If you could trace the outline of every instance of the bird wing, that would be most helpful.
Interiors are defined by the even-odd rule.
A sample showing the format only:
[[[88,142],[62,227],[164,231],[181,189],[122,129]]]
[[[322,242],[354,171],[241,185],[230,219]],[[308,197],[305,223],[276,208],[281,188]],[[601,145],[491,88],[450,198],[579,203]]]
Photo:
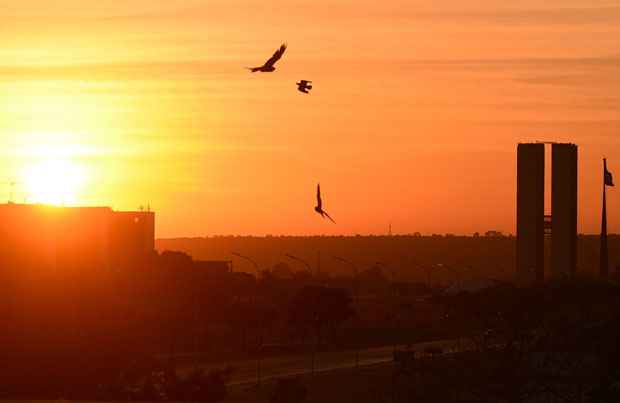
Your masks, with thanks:
[[[330,220],[335,224],[336,224],[336,223],[327,212],[323,211],[323,214]]]
[[[282,56],[286,50],[287,48],[287,44],[285,43],[281,45],[281,46],[265,64],[265,66],[273,66]]]
[[[320,188],[320,184],[317,184],[317,207],[322,210],[322,202]]]

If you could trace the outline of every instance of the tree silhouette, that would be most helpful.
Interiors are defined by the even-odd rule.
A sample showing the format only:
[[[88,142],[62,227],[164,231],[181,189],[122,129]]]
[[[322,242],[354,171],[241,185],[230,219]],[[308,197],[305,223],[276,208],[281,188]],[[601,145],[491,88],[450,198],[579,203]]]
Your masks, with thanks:
[[[291,299],[289,313],[289,325],[304,335],[310,330],[314,331],[317,339],[317,343],[320,344],[323,329],[328,328],[333,331],[347,320],[353,316],[352,300],[347,290],[340,288],[334,288],[319,286],[305,286]]]

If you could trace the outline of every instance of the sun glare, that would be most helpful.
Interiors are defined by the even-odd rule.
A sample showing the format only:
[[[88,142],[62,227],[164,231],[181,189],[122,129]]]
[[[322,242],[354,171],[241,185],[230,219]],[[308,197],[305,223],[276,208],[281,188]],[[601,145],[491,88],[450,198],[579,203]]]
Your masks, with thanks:
[[[86,177],[84,169],[76,163],[69,160],[59,159],[50,159],[41,161],[25,169],[24,176],[24,181],[26,197],[29,202],[54,205],[74,205],[79,202],[78,198],[80,190],[85,181]]]

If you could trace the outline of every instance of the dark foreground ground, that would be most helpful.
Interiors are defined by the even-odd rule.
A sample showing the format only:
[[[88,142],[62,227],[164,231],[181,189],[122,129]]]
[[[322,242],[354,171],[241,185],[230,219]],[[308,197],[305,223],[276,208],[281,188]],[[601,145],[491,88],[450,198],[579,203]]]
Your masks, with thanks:
[[[350,368],[319,373],[314,375],[306,374],[298,377],[308,390],[306,403],[323,403],[336,402],[340,403],[353,402],[359,403],[370,402],[378,403],[388,401],[385,392],[389,388],[392,378],[392,363],[384,363],[362,367],[358,369]],[[243,386],[230,388],[228,397],[224,402],[238,403],[261,402],[269,402],[273,390],[275,386],[274,381],[266,382],[261,388]]]
[[[360,369],[349,368],[317,373],[314,376],[310,374],[298,375],[297,378],[307,387],[308,393],[305,403],[325,403],[336,402],[340,403],[353,402],[359,403],[370,402],[379,403],[385,401],[385,392],[392,378],[392,363],[384,363],[358,368]],[[259,389],[254,385],[229,385],[228,397],[223,401],[232,403],[269,402],[273,390],[275,386],[275,380],[266,380]],[[64,402],[68,403],[70,401],[56,400],[54,401],[26,401],[22,403],[55,403]],[[71,401],[71,403],[92,403],[83,401]]]

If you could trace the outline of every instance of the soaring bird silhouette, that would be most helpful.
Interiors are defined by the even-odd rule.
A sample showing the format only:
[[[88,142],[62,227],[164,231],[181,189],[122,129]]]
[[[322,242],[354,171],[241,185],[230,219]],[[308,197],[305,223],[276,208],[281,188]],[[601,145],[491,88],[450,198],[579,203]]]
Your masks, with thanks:
[[[315,211],[320,214],[323,218],[327,217],[330,220],[335,224],[335,221],[331,218],[329,214],[323,210],[322,205],[321,192],[320,188],[320,184],[317,184],[317,206],[315,206]]]
[[[285,43],[280,46],[280,47],[273,55],[264,65],[257,67],[246,67],[252,72],[272,72],[276,70],[274,64],[282,57],[285,52],[287,48],[287,44]]]
[[[311,84],[312,82],[313,81],[301,80],[300,82],[296,83],[298,87],[298,90],[301,92],[308,94],[311,89],[313,88]]]

